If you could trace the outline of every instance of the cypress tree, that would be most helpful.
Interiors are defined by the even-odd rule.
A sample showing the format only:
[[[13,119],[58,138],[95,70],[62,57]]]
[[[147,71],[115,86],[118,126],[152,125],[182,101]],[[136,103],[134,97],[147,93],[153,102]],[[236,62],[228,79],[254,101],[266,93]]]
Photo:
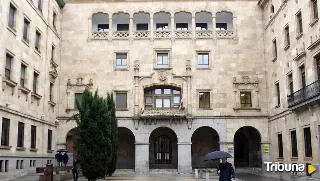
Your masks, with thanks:
[[[111,142],[110,159],[108,163],[108,166],[107,173],[110,177],[115,172],[116,168],[117,159],[118,143],[118,128],[116,116],[116,112],[115,103],[113,98],[113,94],[109,93],[108,92],[107,100],[108,110],[110,129],[111,133],[110,138],[111,136]]]

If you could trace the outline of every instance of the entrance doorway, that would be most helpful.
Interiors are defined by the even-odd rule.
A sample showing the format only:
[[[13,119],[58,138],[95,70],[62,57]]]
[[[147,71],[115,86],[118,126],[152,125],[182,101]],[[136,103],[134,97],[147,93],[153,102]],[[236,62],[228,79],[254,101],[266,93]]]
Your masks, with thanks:
[[[118,156],[116,169],[134,169],[135,167],[135,139],[134,135],[130,129],[122,127],[119,127],[118,130]]]

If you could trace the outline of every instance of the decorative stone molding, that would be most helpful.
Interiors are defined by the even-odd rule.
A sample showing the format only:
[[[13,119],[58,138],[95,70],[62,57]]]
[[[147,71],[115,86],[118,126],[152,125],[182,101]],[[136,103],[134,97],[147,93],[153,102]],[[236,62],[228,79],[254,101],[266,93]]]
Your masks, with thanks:
[[[58,73],[55,67],[53,70],[49,71],[49,75],[53,77],[53,78],[57,78],[58,77]]]
[[[167,72],[164,70],[160,70],[158,71],[159,75],[159,80],[161,81],[165,81],[167,78]]]
[[[142,116],[145,117],[163,117],[161,116],[168,117],[166,116],[175,117],[184,117],[186,116],[186,112],[182,110],[176,109],[153,109],[149,110],[145,110]]]
[[[193,120],[192,118],[187,118],[188,129],[191,129],[192,128],[192,124]]]
[[[171,38],[171,32],[169,31],[155,31],[154,34],[154,38]]]
[[[175,37],[178,38],[192,38],[192,31],[175,31]]]
[[[129,31],[114,31],[113,34],[113,38],[117,38],[124,39],[129,38]]]
[[[140,66],[139,64],[139,60],[135,60],[134,63],[134,68],[135,70],[139,70]]]
[[[18,84],[14,81],[9,79],[8,80],[5,76],[2,82],[2,86],[3,92],[8,86],[12,88],[12,95],[13,95],[15,91],[15,88]]]
[[[255,88],[257,88],[259,83],[259,81],[257,77],[254,78],[254,80],[250,80],[250,77],[248,76],[242,76],[242,78],[239,82],[236,77],[233,77],[233,83],[236,89],[237,87],[238,89],[239,85],[251,85]]]
[[[93,84],[93,80],[91,79],[90,78],[89,83],[85,84],[84,82],[83,84],[83,78],[79,77],[81,78],[77,78],[77,82],[75,83],[71,83],[71,81],[69,78],[67,84],[67,89],[71,89],[71,88],[76,86],[77,87],[81,87],[83,86],[89,88],[89,89],[92,88]]]
[[[99,32],[91,32],[91,38],[94,39],[108,39],[109,32],[105,31],[101,31]]]
[[[198,30],[194,33],[196,33],[196,38],[213,38],[213,31],[211,30]]]
[[[133,34],[134,38],[138,38],[136,39],[143,38],[149,38],[151,33],[149,32],[151,31],[137,31],[133,32]]]
[[[191,60],[186,60],[186,68],[187,70],[191,69]]]
[[[55,61],[51,60],[50,62],[51,68],[57,68],[58,66],[58,65]]]

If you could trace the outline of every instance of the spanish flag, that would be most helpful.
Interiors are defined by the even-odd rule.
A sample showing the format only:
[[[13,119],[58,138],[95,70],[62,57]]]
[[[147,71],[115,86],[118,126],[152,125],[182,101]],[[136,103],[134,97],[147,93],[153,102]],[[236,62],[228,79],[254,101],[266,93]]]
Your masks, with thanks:
[[[142,96],[141,109],[141,114],[145,113],[144,112],[145,103],[144,100],[144,89],[142,92]]]

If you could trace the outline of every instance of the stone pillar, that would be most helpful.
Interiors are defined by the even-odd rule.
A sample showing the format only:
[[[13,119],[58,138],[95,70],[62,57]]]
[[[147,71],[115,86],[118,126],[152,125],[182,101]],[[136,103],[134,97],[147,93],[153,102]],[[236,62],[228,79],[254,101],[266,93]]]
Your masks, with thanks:
[[[129,21],[129,37],[130,43],[132,41],[133,37],[133,15],[130,14]]]
[[[265,166],[264,162],[270,162],[271,160],[270,149],[271,151],[271,146],[270,142],[261,142],[261,157],[262,165],[262,169],[266,169],[266,164]]]
[[[174,18],[174,14],[171,14],[171,36],[172,42],[174,40],[175,36],[175,31],[174,33],[175,29]]]
[[[231,163],[234,167],[234,143],[232,142],[220,142],[220,151],[224,151],[228,153],[233,157],[231,158],[229,158],[227,159],[229,163]]]
[[[196,29],[196,24],[195,19],[195,15],[192,15],[192,28],[191,26],[192,30],[192,39],[195,40],[196,36],[196,31],[195,33]]]
[[[216,15],[214,14],[212,18],[212,24],[213,38],[215,39],[217,37],[216,28]]]
[[[154,18],[152,13],[150,16],[150,36],[152,42],[154,38]]]
[[[139,88],[139,61],[137,60],[135,60],[134,65],[134,69],[135,73],[134,80],[135,87],[134,92],[134,112],[135,116],[138,116],[139,114],[139,99],[140,95]]]
[[[181,173],[192,173],[192,169],[191,152],[191,142],[181,142],[176,144],[178,144],[178,172]]]
[[[142,174],[145,173],[149,173],[149,143],[135,143],[135,172],[138,173]]]
[[[110,18],[109,16],[109,33],[108,31],[109,35],[109,40],[112,40],[112,33],[113,29],[112,31],[113,25],[113,23],[112,14]]]

